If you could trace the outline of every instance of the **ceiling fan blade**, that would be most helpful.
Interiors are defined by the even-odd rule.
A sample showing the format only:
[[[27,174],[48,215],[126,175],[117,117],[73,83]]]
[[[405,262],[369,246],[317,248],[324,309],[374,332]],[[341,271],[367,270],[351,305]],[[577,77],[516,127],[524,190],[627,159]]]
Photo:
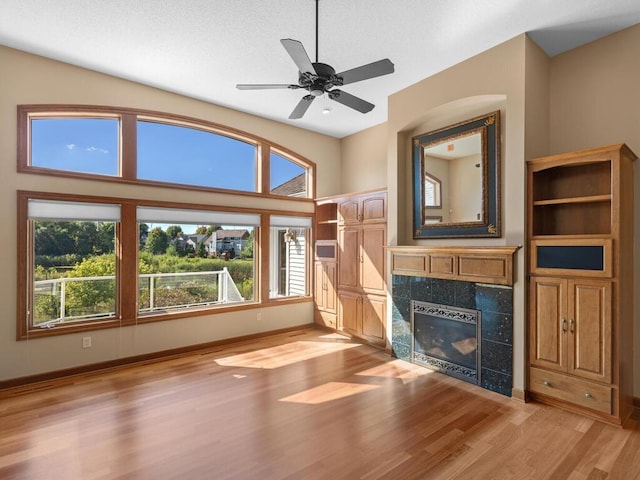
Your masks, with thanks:
[[[250,90],[271,89],[295,89],[300,88],[299,85],[291,84],[236,84],[236,88],[240,90]]]
[[[328,92],[329,98],[333,100],[346,106],[356,110],[362,113],[367,113],[373,109],[376,106],[360,98],[340,90],[335,89]]]
[[[313,101],[316,97],[312,95],[306,95],[301,99],[292,112],[289,117],[289,119],[297,119],[302,118]]]
[[[343,85],[345,85],[372,78],[389,74],[394,72],[394,64],[388,59],[384,59],[378,61],[348,70],[337,74],[337,75],[343,79]]]
[[[297,66],[299,71],[302,73],[310,73],[316,75],[316,71],[312,64],[304,47],[300,41],[289,39],[281,39],[280,41]]]

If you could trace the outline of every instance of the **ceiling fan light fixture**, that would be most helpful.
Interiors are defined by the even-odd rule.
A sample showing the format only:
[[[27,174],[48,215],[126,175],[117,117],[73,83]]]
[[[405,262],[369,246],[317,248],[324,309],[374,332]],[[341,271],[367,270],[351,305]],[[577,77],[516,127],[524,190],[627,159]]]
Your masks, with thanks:
[[[298,68],[298,84],[237,84],[236,87],[241,90],[262,89],[304,89],[309,93],[303,96],[289,116],[288,119],[301,119],[315,98],[320,97],[326,93],[329,99],[364,114],[372,110],[375,105],[349,93],[334,88],[389,74],[394,72],[394,65],[388,58],[337,73],[332,66],[318,61],[318,4],[319,0],[315,0],[316,6],[316,61],[312,63],[305,49],[300,41],[288,38],[279,40]],[[327,114],[332,110],[328,107],[321,108],[322,114]]]

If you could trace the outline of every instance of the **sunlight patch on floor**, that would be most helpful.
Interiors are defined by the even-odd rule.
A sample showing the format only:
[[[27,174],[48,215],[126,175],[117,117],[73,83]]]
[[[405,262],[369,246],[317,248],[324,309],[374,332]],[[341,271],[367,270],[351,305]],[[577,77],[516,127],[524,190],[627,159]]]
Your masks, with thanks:
[[[330,343],[307,341],[299,341],[291,343],[244,353],[223,358],[217,359],[216,363],[222,366],[252,368],[273,369],[289,365],[325,355],[361,346],[360,344],[354,343]]]
[[[330,382],[281,399],[278,401],[309,404],[318,404],[343,398],[367,392],[381,387],[377,385],[353,383],[335,382]]]
[[[388,378],[396,378],[401,379],[404,383],[408,383],[422,376],[431,374],[435,371],[426,368],[411,364],[401,360],[394,360],[371,368],[358,373],[355,375],[364,376],[370,376]]]

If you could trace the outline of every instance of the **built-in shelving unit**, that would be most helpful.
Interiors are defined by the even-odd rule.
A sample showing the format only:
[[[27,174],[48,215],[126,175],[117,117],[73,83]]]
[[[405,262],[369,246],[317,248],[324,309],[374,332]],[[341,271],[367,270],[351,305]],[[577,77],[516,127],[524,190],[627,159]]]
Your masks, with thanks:
[[[316,206],[316,240],[337,240],[337,226],[338,222],[337,217],[337,204],[334,202],[328,202],[324,203],[318,203]]]
[[[528,162],[527,169],[528,194],[529,284],[529,351],[528,392],[534,399],[584,413],[615,424],[623,424],[632,411],[633,381],[633,162],[636,157],[624,144],[604,147],[535,159]]]

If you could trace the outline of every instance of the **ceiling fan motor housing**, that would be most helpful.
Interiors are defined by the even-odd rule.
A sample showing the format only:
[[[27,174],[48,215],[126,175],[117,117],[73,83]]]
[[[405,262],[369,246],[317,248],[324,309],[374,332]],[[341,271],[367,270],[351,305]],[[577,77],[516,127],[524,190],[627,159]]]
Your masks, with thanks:
[[[309,91],[311,95],[318,97],[331,88],[342,85],[342,78],[337,76],[336,76],[334,68],[327,64],[315,62],[317,63],[312,63],[316,73],[304,72],[299,72],[299,85]]]

